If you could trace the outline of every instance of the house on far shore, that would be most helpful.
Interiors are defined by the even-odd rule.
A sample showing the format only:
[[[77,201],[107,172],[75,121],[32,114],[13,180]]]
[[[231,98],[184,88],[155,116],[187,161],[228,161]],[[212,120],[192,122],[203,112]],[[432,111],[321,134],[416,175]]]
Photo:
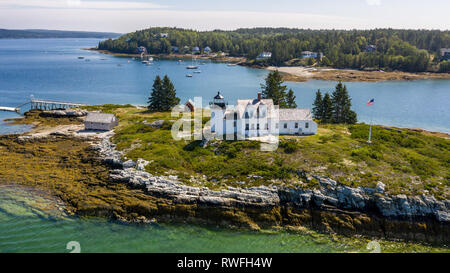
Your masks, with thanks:
[[[304,58],[314,58],[316,59],[318,57],[322,58],[323,57],[323,53],[319,52],[320,53],[316,52],[306,51],[302,51],[301,53],[302,57],[301,55],[302,60]]]
[[[179,52],[179,48],[175,46],[171,46],[171,52],[178,53]]]
[[[88,112],[88,114],[84,122],[85,128],[85,130],[98,130],[107,131],[111,130],[116,126],[118,125],[118,121],[115,115],[111,114],[95,112]]]
[[[263,52],[259,54],[256,59],[267,59],[271,58],[272,54],[271,52]]]
[[[162,38],[166,38],[170,35],[167,33],[160,33],[160,37]]]
[[[212,49],[208,46],[204,48],[203,52],[206,54],[208,54],[212,52]]]
[[[366,47],[365,45],[364,52],[375,52],[377,49],[378,48],[374,45],[367,45]]]
[[[143,46],[139,46],[137,49],[137,53],[140,54],[147,54],[147,49]]]
[[[196,46],[194,48],[193,46],[192,53],[193,54],[199,54],[200,52],[200,48]]]
[[[440,50],[441,60],[448,60],[446,61],[450,60],[450,48],[441,48]]]
[[[188,53],[190,51],[190,47],[188,46],[184,46],[182,50],[184,54],[185,53]]]

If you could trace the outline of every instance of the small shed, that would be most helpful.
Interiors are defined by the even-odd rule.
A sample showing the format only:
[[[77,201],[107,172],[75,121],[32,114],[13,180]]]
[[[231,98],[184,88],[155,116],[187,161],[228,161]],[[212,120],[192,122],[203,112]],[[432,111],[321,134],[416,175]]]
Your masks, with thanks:
[[[84,122],[85,128],[87,130],[102,130],[107,131],[111,130],[116,126],[118,125],[118,121],[115,115],[111,114],[95,112],[89,112]]]

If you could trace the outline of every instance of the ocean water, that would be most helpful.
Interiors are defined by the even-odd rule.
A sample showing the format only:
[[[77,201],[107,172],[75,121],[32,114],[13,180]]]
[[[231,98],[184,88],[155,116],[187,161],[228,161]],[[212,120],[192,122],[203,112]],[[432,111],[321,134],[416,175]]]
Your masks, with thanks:
[[[34,253],[38,252],[51,253],[67,253],[74,250],[69,244],[78,244],[82,253],[114,252],[127,253],[145,252],[162,253],[181,253],[185,252],[216,253],[244,253],[248,252],[265,253],[269,252],[282,253],[318,253],[341,252],[371,252],[367,247],[369,240],[343,238],[336,240],[327,235],[312,233],[264,232],[235,231],[210,227],[202,227],[184,224],[130,224],[115,222],[97,218],[85,218],[69,217],[63,213],[63,205],[48,194],[28,188],[0,185],[0,253]],[[450,251],[445,246],[435,247],[384,241],[379,241],[382,252]]]
[[[182,101],[198,96],[202,97],[205,106],[217,92],[221,91],[231,106],[239,98],[250,98],[255,97],[268,72],[263,70],[198,60],[202,73],[196,74],[184,67],[192,63],[189,59],[180,65],[177,60],[156,60],[152,66],[143,65],[140,61],[129,58],[106,55],[82,49],[97,45],[98,39],[22,39],[18,40],[0,40],[0,106],[17,106],[27,101],[31,95],[38,98],[97,104],[112,103],[145,105],[149,96],[154,78],[158,75],[168,75],[172,80]],[[353,108],[357,113],[359,121],[402,127],[411,127],[450,133],[450,80],[422,80],[418,81],[360,82],[345,82],[352,98]],[[331,92],[337,82],[311,80],[303,83],[287,83],[288,87],[294,90],[298,106],[311,108],[316,90],[320,89],[324,92]],[[370,98],[375,98],[375,105],[371,107],[364,106]],[[0,112],[0,120],[11,116],[11,113]],[[0,132],[7,132],[12,128],[2,128]],[[192,78],[185,77],[187,73],[193,74]]]
[[[205,106],[218,90],[222,92],[231,105],[237,98],[255,97],[268,71],[205,61],[200,67],[201,73],[189,79],[185,75],[192,72],[184,68],[190,61],[180,64],[176,61],[158,60],[151,66],[145,66],[139,61],[128,58],[105,55],[82,49],[97,45],[98,39],[22,39],[18,40],[0,40],[0,106],[15,107],[27,101],[32,94],[37,98],[97,104],[112,103],[145,105],[155,76],[167,74],[174,82],[178,95],[183,101],[201,95]],[[59,214],[58,205],[29,189],[0,186],[0,252],[68,252],[67,243],[74,241],[80,242],[81,252],[335,252],[346,251],[367,252],[365,243],[336,241],[327,236],[315,236],[282,232],[268,233],[240,232],[214,228],[179,224],[175,225],[156,224],[144,225],[125,224],[92,218],[88,219],[73,218]],[[409,82],[347,83],[354,107],[361,121],[368,122],[373,119],[374,123],[404,127],[417,127],[450,133],[450,80],[428,80]],[[286,83],[296,93],[298,107],[311,107],[316,89],[331,91],[336,82],[309,81],[304,83]],[[0,112],[0,130],[0,134],[17,133],[28,129],[28,127],[8,125],[1,121],[6,118],[19,117],[16,113]],[[398,246],[395,251],[417,251],[413,245]],[[375,98],[375,106],[369,108],[364,105],[371,98]]]

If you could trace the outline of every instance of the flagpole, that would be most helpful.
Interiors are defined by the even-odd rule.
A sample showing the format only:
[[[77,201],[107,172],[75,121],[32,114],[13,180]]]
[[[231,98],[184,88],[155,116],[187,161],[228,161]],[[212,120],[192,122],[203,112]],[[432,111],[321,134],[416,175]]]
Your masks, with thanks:
[[[373,109],[371,112],[371,116],[370,125],[369,134],[367,143],[369,144],[373,143],[371,141],[371,135],[373,120]],[[369,106],[373,106],[373,104],[372,104]]]

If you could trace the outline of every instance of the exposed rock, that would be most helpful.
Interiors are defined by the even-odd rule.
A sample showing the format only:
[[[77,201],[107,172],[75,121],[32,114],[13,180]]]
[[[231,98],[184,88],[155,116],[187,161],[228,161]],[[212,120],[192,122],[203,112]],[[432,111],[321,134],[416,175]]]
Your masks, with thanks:
[[[136,164],[133,160],[129,159],[131,160],[128,160],[124,162],[123,163],[122,165],[124,169],[133,168],[137,165]]]
[[[87,115],[87,111],[86,110],[78,109],[66,109],[64,110],[53,110],[43,111],[41,115],[43,116],[58,117],[82,117]]]
[[[137,164],[136,169],[140,171],[145,171],[145,167],[151,162],[142,159],[138,159],[137,162]]]
[[[249,207],[270,208],[282,206],[289,206],[295,208],[311,208],[323,210],[328,210],[332,207],[339,210],[374,213],[385,218],[409,220],[420,219],[434,219],[442,223],[450,224],[450,200],[440,201],[431,196],[413,196],[399,195],[393,196],[383,195],[385,185],[380,181],[375,189],[364,187],[354,188],[339,184],[338,182],[326,177],[312,176],[319,181],[320,188],[312,190],[299,187],[278,186],[268,187],[264,186],[244,188],[229,187],[225,190],[211,190],[207,188],[189,186],[179,182],[177,176],[155,176],[144,171],[148,161],[140,159],[136,163],[131,160],[121,163],[122,153],[116,150],[116,146],[109,141],[109,137],[105,137],[100,145],[96,146],[102,156],[104,161],[124,169],[118,169],[111,171],[110,177],[112,181],[127,183],[135,187],[139,187],[145,190],[148,194],[171,199],[177,202],[189,204],[203,204],[211,206],[234,207]]]
[[[164,122],[164,120],[157,120],[155,121],[150,123],[148,122],[144,122],[145,125],[151,126],[157,128],[161,128],[163,126]]]
[[[376,186],[376,191],[380,193],[383,193],[385,190],[385,184],[380,181],[379,181]]]

